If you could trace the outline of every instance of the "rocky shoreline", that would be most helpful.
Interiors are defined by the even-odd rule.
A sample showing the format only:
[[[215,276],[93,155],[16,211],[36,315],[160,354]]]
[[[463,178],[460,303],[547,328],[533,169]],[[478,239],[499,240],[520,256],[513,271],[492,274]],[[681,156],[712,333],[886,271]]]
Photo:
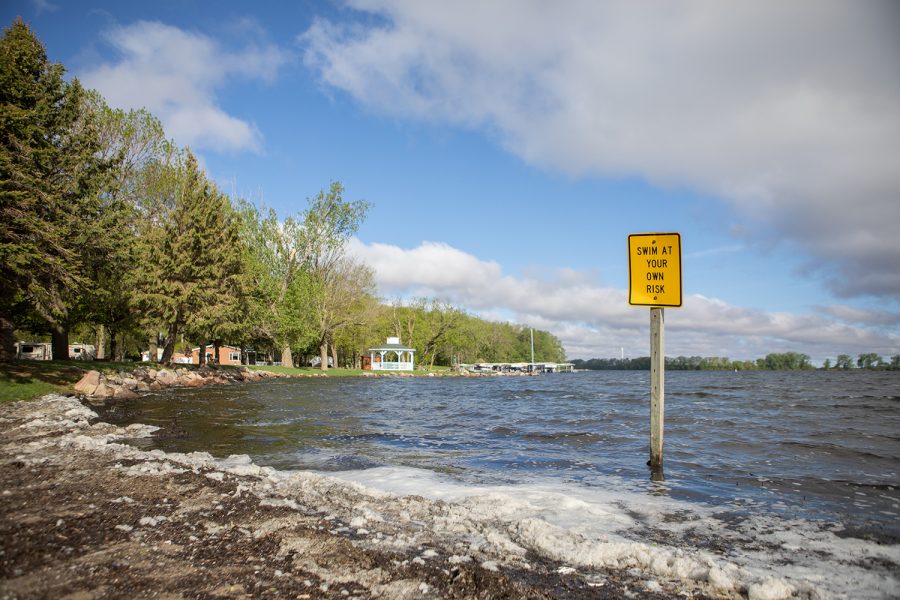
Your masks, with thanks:
[[[92,399],[133,399],[144,393],[171,387],[199,387],[207,385],[223,385],[284,377],[288,375],[260,370],[253,370],[243,367],[236,369],[224,369],[202,366],[197,369],[177,368],[172,369],[162,368],[139,367],[130,372],[121,371],[115,374],[109,374],[94,370],[89,371],[73,386],[76,392]]]
[[[50,395],[35,401],[0,405],[0,598],[398,598],[710,598],[703,585],[666,584],[649,589],[641,573],[631,569],[582,572],[529,551],[496,524],[471,521],[459,507],[415,496],[397,497],[374,494],[361,486],[313,473],[286,473],[252,464],[245,456],[216,459],[206,453],[179,454],[140,450],[125,441],[151,435],[155,428],[139,424],[123,428],[98,421],[96,414],[73,397]]]
[[[246,367],[224,369],[205,365],[191,370],[185,367],[165,368],[139,367],[131,371],[121,371],[115,374],[92,370],[88,371],[74,386],[75,392],[93,400],[114,399],[135,399],[141,394],[171,387],[200,387],[208,385],[222,385],[290,377],[326,377],[326,373],[306,374],[287,374],[261,370],[253,370]],[[360,376],[367,377],[392,377],[445,376],[468,377],[531,376],[531,373],[472,373],[465,371],[439,374],[435,373],[379,372],[366,371]]]

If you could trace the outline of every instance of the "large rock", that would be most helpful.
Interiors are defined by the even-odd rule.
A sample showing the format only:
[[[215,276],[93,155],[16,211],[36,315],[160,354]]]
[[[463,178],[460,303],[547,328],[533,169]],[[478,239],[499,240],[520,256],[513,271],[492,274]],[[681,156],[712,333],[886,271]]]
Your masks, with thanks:
[[[112,396],[114,389],[112,386],[108,386],[105,382],[101,382],[92,393],[92,396],[98,398],[107,398]]]
[[[86,373],[78,383],[76,383],[74,387],[75,391],[87,395],[92,395],[100,384],[100,373],[94,369]]]
[[[115,386],[113,389],[112,397],[116,399],[133,399],[138,397],[138,394],[125,386]]]
[[[182,378],[185,382],[183,385],[190,387],[198,387],[202,386],[206,384],[206,379],[203,377],[195,373],[188,373]]]
[[[167,369],[163,369],[158,372],[156,376],[156,380],[160,385],[165,386],[169,386],[174,385],[178,378],[178,375],[174,372]]]

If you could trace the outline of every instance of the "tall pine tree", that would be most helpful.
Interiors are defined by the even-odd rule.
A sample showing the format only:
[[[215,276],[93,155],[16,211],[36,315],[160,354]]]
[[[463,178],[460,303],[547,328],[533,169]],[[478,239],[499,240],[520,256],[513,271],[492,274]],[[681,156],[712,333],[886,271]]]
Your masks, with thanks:
[[[241,323],[243,292],[241,285],[244,253],[239,235],[238,219],[227,197],[220,193],[202,174],[193,155],[189,151],[183,155],[179,153],[152,169],[154,182],[148,189],[156,190],[156,196],[146,201],[138,245],[139,261],[133,273],[134,301],[148,331],[164,331],[165,341],[162,362],[170,362],[178,339],[182,334],[201,342],[221,340],[236,334]]]
[[[90,243],[83,226],[97,216],[96,198],[108,165],[97,153],[99,147],[95,130],[83,111],[85,93],[77,80],[67,84],[63,79],[63,66],[49,62],[44,47],[27,26],[19,18],[4,33],[0,41],[0,291],[0,356],[8,356],[11,329],[17,314],[26,306],[44,319],[52,332],[54,358],[66,358],[68,350],[68,326],[72,319],[73,301],[86,282],[81,253],[85,243]]]

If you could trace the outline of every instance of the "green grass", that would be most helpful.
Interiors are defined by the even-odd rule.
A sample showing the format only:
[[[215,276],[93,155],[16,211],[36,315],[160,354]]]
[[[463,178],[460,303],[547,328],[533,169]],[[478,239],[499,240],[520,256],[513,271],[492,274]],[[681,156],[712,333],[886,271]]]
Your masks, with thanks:
[[[297,368],[281,366],[269,366],[255,365],[248,368],[255,370],[266,371],[290,375],[317,375],[324,374],[330,377],[336,377],[359,376],[365,372],[359,369],[354,369],[334,368],[323,371],[318,368],[309,367]]]
[[[72,387],[83,375],[83,361],[80,367],[73,366],[73,361],[14,361],[0,363],[0,402],[32,399],[49,393],[70,391]]]
[[[0,362],[0,402],[28,400],[53,392],[62,393],[73,391],[73,387],[87,370],[97,370],[104,373],[129,372],[141,366],[159,368],[161,365],[151,365],[147,363],[91,361],[41,361],[19,360],[8,362]],[[255,365],[248,368],[298,376],[323,374],[328,377],[349,377],[362,375],[367,372],[359,369],[329,369],[325,372],[313,367],[299,368]],[[433,372],[438,375],[450,374],[449,368],[435,366]],[[196,369],[200,366],[177,364],[174,368]],[[418,376],[427,375],[427,371],[416,371],[412,374]],[[221,369],[236,369],[241,367],[221,365]],[[388,375],[392,372],[384,371],[377,374]]]
[[[0,362],[0,402],[32,399],[52,392],[63,393],[73,391],[73,387],[88,370],[96,370],[105,373],[115,373],[119,371],[132,371],[144,363],[93,361],[45,361],[17,360],[6,362]],[[190,367],[192,365],[178,365]]]

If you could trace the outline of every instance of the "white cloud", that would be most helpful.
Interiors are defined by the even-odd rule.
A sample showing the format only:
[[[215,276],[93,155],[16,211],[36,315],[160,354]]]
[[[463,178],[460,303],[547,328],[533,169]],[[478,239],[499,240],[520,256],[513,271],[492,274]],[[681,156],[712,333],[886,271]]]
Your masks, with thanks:
[[[411,118],[449,122],[491,131],[505,147],[531,163],[577,175],[638,175],[661,185],[686,185],[715,194],[736,206],[773,239],[788,238],[800,243],[812,257],[807,272],[821,276],[834,292],[844,295],[870,294],[900,300],[900,245],[894,244],[900,222],[900,75],[895,62],[900,53],[900,4],[891,1],[858,3],[835,0],[742,3],[695,0],[673,3],[575,1],[564,3],[511,0],[491,2],[408,2],[400,0],[350,0],[351,7],[380,17],[345,26],[318,19],[303,36],[306,63],[329,85],[344,90],[373,110]]]
[[[425,242],[410,250],[382,243],[365,244],[354,238],[349,247],[350,253],[366,262],[374,269],[379,290],[386,297],[428,296],[438,298],[464,307],[486,317],[510,313],[515,321],[551,331],[560,338],[572,358],[607,357],[618,355],[621,347],[631,356],[647,355],[649,346],[649,318],[647,309],[629,306],[625,290],[605,287],[571,270],[564,270],[550,280],[506,275],[497,263],[483,260],[446,244]],[[733,306],[716,299],[693,294],[685,299],[683,308],[667,310],[667,355],[729,356],[734,359],[756,358],[771,352],[802,351],[818,360],[844,353],[877,352],[886,356],[900,353],[900,334],[845,322],[852,309],[833,307],[829,312],[840,321],[820,314],[773,313]],[[864,318],[872,313],[855,311],[854,323],[881,325],[881,321]]]
[[[46,12],[54,12],[59,9],[59,5],[52,3],[47,0],[31,0],[33,6],[34,6],[36,14],[40,15]]]
[[[279,67],[286,61],[285,55],[273,45],[246,43],[242,48],[233,50],[226,48],[209,36],[156,22],[141,21],[130,25],[117,27],[107,32],[104,39],[121,55],[117,61],[92,67],[79,75],[86,86],[98,89],[112,106],[126,108],[146,108],[161,118],[168,135],[173,136],[180,144],[218,151],[260,150],[263,137],[253,123],[227,113],[218,103],[217,92],[237,79],[274,81]]]
[[[877,326],[895,326],[900,325],[900,314],[884,310],[862,309],[845,305],[829,305],[818,309],[841,321],[848,323]]]

